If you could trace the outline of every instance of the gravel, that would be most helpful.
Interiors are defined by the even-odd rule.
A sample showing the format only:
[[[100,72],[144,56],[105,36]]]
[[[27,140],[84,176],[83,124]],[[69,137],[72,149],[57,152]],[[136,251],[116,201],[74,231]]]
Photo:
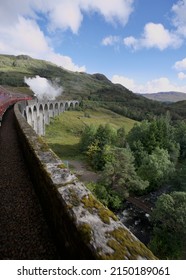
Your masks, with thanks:
[[[60,256],[56,245],[46,221],[33,186],[28,170],[23,157],[19,140],[16,133],[15,120],[13,109],[9,109],[4,116],[2,124],[0,128],[0,259],[30,260],[65,259],[65,256]]]

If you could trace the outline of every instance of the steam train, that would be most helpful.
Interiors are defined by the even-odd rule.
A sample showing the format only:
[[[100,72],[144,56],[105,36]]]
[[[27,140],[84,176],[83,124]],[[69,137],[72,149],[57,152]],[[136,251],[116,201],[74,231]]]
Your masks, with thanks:
[[[11,92],[4,88],[0,86],[0,126],[1,124],[1,123],[3,115],[8,108],[12,105],[19,101],[27,100],[31,100],[33,98],[31,97],[22,95],[24,94],[15,93]]]

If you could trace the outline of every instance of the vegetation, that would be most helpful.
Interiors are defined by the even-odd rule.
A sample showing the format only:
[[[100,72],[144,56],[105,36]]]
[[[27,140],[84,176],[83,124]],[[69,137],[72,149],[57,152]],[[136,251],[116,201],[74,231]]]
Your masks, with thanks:
[[[116,191],[119,196],[126,197],[129,193],[137,191],[137,193],[141,193],[148,188],[148,192],[152,190],[160,187],[167,182],[174,172],[180,155],[180,145],[178,141],[182,142],[182,135],[179,134],[180,126],[174,127],[171,123],[169,116],[156,118],[151,121],[144,121],[140,124],[135,124],[126,137],[124,128],[120,128],[116,131],[108,125],[100,125],[97,130],[92,127],[86,128],[82,134],[80,147],[85,154],[92,167],[96,170],[102,171],[102,185],[109,189]]]
[[[163,104],[133,93],[123,86],[112,84],[103,74],[96,74],[76,73],[68,71],[49,62],[33,59],[25,55],[18,56],[0,55],[0,84],[8,87],[12,90],[32,94],[24,82],[24,77],[33,77],[37,75],[58,83],[64,89],[63,94],[60,98],[67,99],[78,99],[81,103],[80,111],[66,112],[53,120],[46,130],[46,139],[52,149],[63,159],[86,157],[91,166],[101,174],[101,180],[97,183],[92,183],[88,186],[96,196],[109,208],[117,210],[121,208],[125,199],[129,195],[142,195],[169,185],[170,192],[159,197],[151,217],[153,228],[153,234],[150,244],[151,248],[160,258],[179,259],[186,257],[186,243],[185,239],[186,233],[186,208],[186,121],[186,101],[179,102],[172,104]],[[109,210],[104,212],[101,204],[95,204],[94,200],[90,198],[88,203],[85,197],[82,202],[91,211],[92,207],[96,208],[101,219],[106,223],[115,218]],[[110,240],[109,246],[115,250],[118,246],[125,243],[126,239],[121,240],[119,232],[114,231],[108,234],[118,237],[118,242]],[[81,231],[86,235],[91,236],[91,229],[84,224]],[[130,252],[131,244],[128,245],[128,251],[131,256],[136,249]],[[76,197],[73,193],[73,204],[76,204]]]
[[[186,100],[186,94],[182,92],[177,92],[171,91],[169,92],[162,92],[150,94],[143,94],[144,97],[154,100],[168,103],[176,102],[184,100]]]
[[[85,111],[67,111],[54,119],[52,121],[50,125],[46,127],[46,133],[45,138],[47,142],[57,155],[63,159],[77,158],[82,157],[82,152],[80,149],[80,140],[82,136],[82,132],[84,131],[84,138],[85,147],[88,145],[85,141],[88,142],[88,132],[86,136],[86,131],[93,130],[94,132],[100,124],[104,125],[108,123],[117,130],[120,126],[124,126],[127,133],[131,129],[136,121],[132,120],[119,115],[109,110],[102,108],[97,107],[96,109],[88,109]]]
[[[161,195],[158,200],[151,216],[151,220],[153,227],[153,235],[150,245],[153,252],[161,258],[178,259],[186,257],[186,240],[185,236],[186,230],[186,210],[185,173],[186,165],[182,163],[185,158],[185,140],[186,128],[184,122],[178,122],[174,126],[168,115],[164,117],[155,118],[151,121],[145,121],[134,126],[126,136],[124,128],[119,128],[117,132],[107,125],[100,125],[97,130],[90,128],[85,130],[86,139],[82,133],[81,145],[88,158],[89,161],[94,168],[101,171],[101,180],[96,184],[88,184],[91,191],[106,205],[112,209],[116,210],[121,207],[125,198],[130,194],[141,194],[145,191],[147,193],[170,184],[172,188],[178,191]],[[175,174],[175,170],[179,173],[179,179]],[[89,139],[84,146],[83,141]]]
[[[166,111],[170,111],[172,118],[176,120],[186,118],[186,104],[184,101],[175,103],[176,104],[165,105],[159,102],[150,100],[140,95],[135,94],[119,84],[114,84],[103,75],[98,73],[92,75],[85,73],[74,72],[68,71],[61,67],[56,66],[56,65],[46,61],[34,59],[28,56],[24,55],[15,56],[11,55],[0,55],[0,85],[12,86],[12,89],[19,87],[19,91],[28,92],[28,88],[24,81],[24,77],[34,77],[37,75],[48,79],[63,87],[64,90],[60,98],[67,99],[77,99],[84,102],[85,105],[91,102],[95,102],[99,103],[99,106],[104,107],[129,118],[137,120],[151,119],[155,116],[158,116],[162,114],[166,114]]]
[[[186,255],[186,192],[173,192],[173,193],[161,195],[157,201],[156,206],[153,211],[151,218],[154,225],[153,232],[153,237],[150,246],[154,253],[162,259],[185,259]]]

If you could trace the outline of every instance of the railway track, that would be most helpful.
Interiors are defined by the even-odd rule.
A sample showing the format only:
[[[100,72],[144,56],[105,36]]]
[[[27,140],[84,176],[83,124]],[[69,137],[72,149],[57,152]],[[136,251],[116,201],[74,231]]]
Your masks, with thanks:
[[[66,255],[62,256],[59,256],[57,247],[48,226],[38,199],[36,194],[27,168],[23,157],[19,140],[16,133],[15,120],[13,109],[9,109],[4,115],[2,125],[0,128],[0,259],[21,259],[25,260],[30,259],[66,259]]]

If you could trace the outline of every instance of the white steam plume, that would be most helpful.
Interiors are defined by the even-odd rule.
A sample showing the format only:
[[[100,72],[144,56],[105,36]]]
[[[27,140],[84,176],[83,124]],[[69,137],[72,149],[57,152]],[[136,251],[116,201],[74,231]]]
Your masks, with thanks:
[[[24,81],[30,88],[34,93],[35,96],[40,100],[46,99],[49,100],[54,100],[63,92],[63,88],[58,86],[57,84],[54,84],[45,78],[41,77],[37,75],[36,77],[32,78],[28,78],[24,77]]]

